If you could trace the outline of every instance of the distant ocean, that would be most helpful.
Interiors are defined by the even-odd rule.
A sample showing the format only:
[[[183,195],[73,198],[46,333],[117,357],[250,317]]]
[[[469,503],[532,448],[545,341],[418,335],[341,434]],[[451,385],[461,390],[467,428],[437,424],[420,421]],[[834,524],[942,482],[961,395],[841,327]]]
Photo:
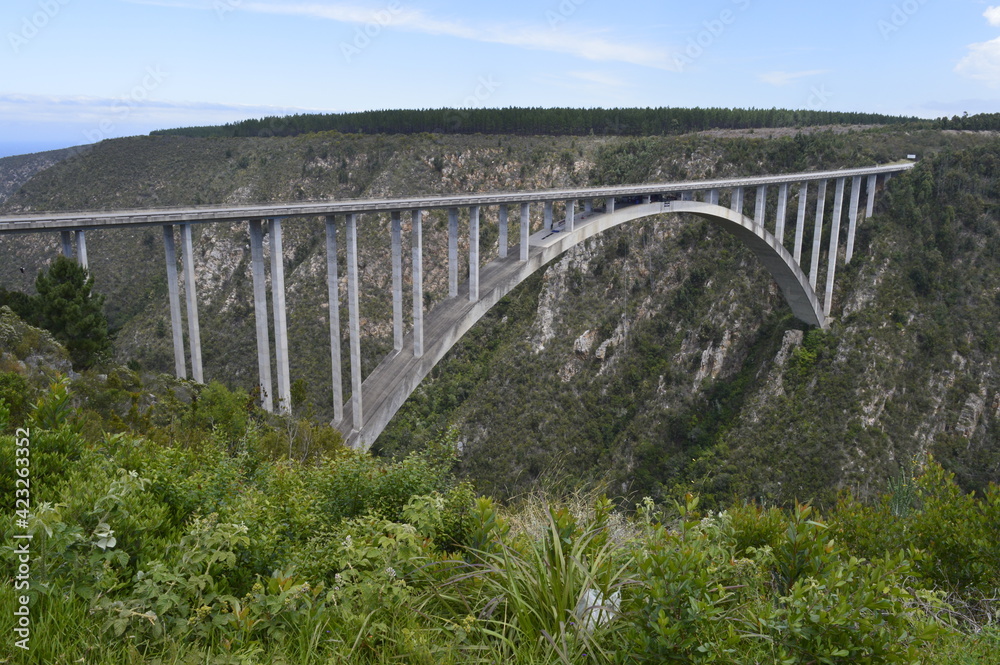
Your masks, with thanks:
[[[20,155],[64,148],[71,147],[71,145],[65,142],[41,141],[0,141],[0,158],[16,155]]]

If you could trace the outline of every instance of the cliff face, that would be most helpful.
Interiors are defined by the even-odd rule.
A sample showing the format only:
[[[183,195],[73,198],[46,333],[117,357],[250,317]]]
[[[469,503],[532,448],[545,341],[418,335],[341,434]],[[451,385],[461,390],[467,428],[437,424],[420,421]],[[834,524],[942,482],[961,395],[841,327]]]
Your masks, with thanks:
[[[708,497],[755,497],[769,501],[829,497],[839,488],[870,492],[929,451],[974,487],[1000,477],[997,431],[1000,403],[996,374],[998,199],[992,167],[998,146],[975,134],[877,131],[806,134],[782,138],[689,136],[644,139],[316,135],[286,139],[190,139],[159,137],[104,142],[85,155],[38,173],[5,203],[7,211],[410,195],[662,180],[853,166],[891,160],[907,152],[954,148],[892,183],[875,218],[864,223],[853,263],[839,274],[831,331],[806,330],[792,318],[770,278],[738,241],[702,221],[675,216],[644,220],[593,239],[562,257],[500,304],[461,342],[404,407],[375,448],[387,455],[408,451],[453,422],[461,429],[464,471],[484,490],[504,495],[533,485],[607,481],[611,492],[663,496],[692,487]],[[108,303],[119,359],[168,373],[173,368],[160,229],[87,234],[91,267]],[[196,259],[206,376],[249,388],[257,375],[246,228],[215,225],[196,228]],[[304,379],[320,417],[331,414],[324,249],[321,220],[287,220],[284,246],[293,380]],[[360,237],[364,370],[370,370],[391,347],[387,217],[364,216]],[[7,288],[30,288],[34,272],[55,254],[56,238],[3,238],[0,281]],[[446,218],[433,212],[425,221],[425,286],[430,304],[446,297]],[[482,249],[485,262],[497,255],[496,210],[484,211]]]

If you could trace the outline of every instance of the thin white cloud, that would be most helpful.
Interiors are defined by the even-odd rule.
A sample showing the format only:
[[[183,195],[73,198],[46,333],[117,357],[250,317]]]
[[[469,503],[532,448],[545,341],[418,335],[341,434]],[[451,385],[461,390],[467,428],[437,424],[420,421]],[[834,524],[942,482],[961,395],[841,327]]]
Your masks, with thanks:
[[[986,18],[990,25],[1000,27],[1000,6],[989,6],[985,11],[983,15]]]
[[[825,73],[829,70],[810,70],[795,72],[775,71],[759,74],[758,79],[773,86],[780,87],[788,85],[799,79],[820,75]]]
[[[622,87],[627,85],[625,81],[617,77],[612,76],[603,72],[593,71],[577,71],[568,73],[572,77],[586,82],[596,84],[607,87]]]
[[[992,86],[1000,85],[1000,37],[990,41],[981,43],[975,43],[968,46],[970,52],[957,65],[954,71],[969,78],[986,82]]]
[[[624,42],[611,41],[592,34],[551,28],[547,25],[488,24],[472,25],[455,20],[440,20],[420,11],[402,7],[397,3],[375,8],[361,5],[344,3],[328,3],[228,2],[224,0],[122,0],[134,4],[218,10],[218,4],[224,4],[230,9],[265,14],[310,17],[358,25],[372,24],[435,36],[446,36],[473,41],[499,44],[532,50],[540,50],[568,55],[592,61],[619,62],[672,71],[677,69],[671,54],[667,49]]]

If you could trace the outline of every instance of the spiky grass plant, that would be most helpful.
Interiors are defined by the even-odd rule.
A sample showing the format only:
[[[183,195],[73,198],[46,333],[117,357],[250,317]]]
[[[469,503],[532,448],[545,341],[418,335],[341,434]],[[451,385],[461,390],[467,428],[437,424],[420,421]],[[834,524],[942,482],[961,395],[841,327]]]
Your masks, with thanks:
[[[478,631],[490,647],[488,658],[524,662],[577,664],[608,661],[607,638],[618,612],[619,591],[629,580],[630,555],[609,537],[608,519],[611,514],[611,502],[601,498],[595,506],[592,519],[581,525],[567,508],[547,506],[546,530],[536,538],[520,535],[494,543],[494,547],[470,551],[469,561],[457,565],[453,574],[432,591],[433,600],[443,612],[467,617],[465,623]]]

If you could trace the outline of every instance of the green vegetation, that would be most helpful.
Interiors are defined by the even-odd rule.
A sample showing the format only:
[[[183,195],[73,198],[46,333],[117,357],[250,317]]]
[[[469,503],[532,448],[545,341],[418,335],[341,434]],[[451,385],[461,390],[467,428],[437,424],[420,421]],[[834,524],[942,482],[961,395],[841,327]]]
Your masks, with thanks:
[[[989,623],[1000,578],[1000,489],[992,485],[981,498],[967,494],[931,459],[911,478],[913,503],[901,512],[893,495],[865,504],[845,494],[824,520],[811,506],[798,504],[788,510],[739,503],[722,512],[702,512],[693,494],[666,510],[647,498],[628,516],[597,495],[503,507],[454,478],[455,436],[393,463],[333,446],[301,461],[273,451],[268,441],[288,433],[218,385],[191,405],[164,397],[132,427],[112,434],[113,414],[91,411],[65,380],[32,391],[31,413],[14,421],[0,402],[0,461],[5,495],[13,496],[14,468],[30,468],[32,506],[26,529],[7,521],[4,542],[25,531],[32,535],[31,590],[14,591],[13,545],[7,545],[0,627],[9,637],[20,595],[28,595],[31,620],[30,652],[6,639],[0,650],[6,662],[179,663],[392,663],[773,663],[996,663],[1000,636]],[[26,438],[30,465],[17,464]],[[114,386],[103,402],[117,402]]]
[[[634,109],[509,108],[501,109],[444,109],[390,110],[335,114],[306,114],[282,117],[271,117],[211,127],[195,127],[155,131],[153,135],[187,136],[200,138],[219,137],[259,137],[288,136],[327,131],[364,134],[413,134],[427,132],[452,134],[646,136],[684,133],[714,129],[739,129],[793,127],[844,124],[868,125],[883,124],[925,126],[918,118],[862,113],[774,109],[676,108]]]
[[[20,292],[10,292],[0,287],[0,306],[8,306],[27,321],[50,332],[67,350],[75,368],[82,369],[91,367],[111,350],[107,321],[103,312],[104,297],[93,292],[94,278],[75,261],[60,255],[52,263],[48,270],[39,272],[35,284],[36,293],[33,297]]]

